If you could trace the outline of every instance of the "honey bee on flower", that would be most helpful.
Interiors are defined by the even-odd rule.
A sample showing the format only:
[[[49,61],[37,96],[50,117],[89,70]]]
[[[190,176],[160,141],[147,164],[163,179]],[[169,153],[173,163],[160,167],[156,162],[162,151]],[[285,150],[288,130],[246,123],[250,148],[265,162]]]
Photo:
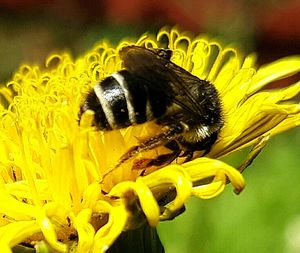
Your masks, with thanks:
[[[125,128],[131,125],[137,125],[153,120],[164,130],[150,137],[131,148],[120,159],[117,165],[119,166],[128,159],[141,152],[163,145],[173,151],[168,154],[164,154],[148,161],[146,166],[159,166],[170,163],[181,154],[186,157],[185,162],[191,160],[194,152],[202,150],[205,154],[209,152],[211,147],[216,140],[223,123],[221,112],[221,104],[218,93],[214,86],[208,82],[200,79],[170,61],[172,54],[171,50],[139,47],[135,46],[126,46],[119,53],[123,61],[124,69],[113,74],[94,86],[83,102],[81,108],[80,117],[86,110],[92,110],[94,114],[93,124],[99,130],[108,131]]]

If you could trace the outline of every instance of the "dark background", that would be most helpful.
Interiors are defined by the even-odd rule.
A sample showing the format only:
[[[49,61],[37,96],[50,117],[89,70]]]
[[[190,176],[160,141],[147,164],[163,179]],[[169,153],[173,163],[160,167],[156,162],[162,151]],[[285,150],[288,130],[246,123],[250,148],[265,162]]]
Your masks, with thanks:
[[[262,64],[290,54],[300,54],[300,0],[280,0],[259,1],[251,0],[237,1],[232,0],[222,1],[212,0],[208,1],[194,0],[89,0],[0,0],[0,83],[5,84],[21,63],[42,64],[50,52],[68,50],[76,57],[100,40],[108,40],[114,44],[124,37],[137,37],[146,32],[156,32],[165,25],[179,25],[180,29],[192,31],[196,34],[207,33],[211,36],[220,38],[225,42],[239,44],[246,54],[253,51],[258,52],[258,63]],[[184,214],[172,221],[163,223],[158,227],[167,253],[211,253],[228,252],[232,253],[273,252],[295,253],[300,251],[300,153],[299,149],[300,139],[299,128],[272,139],[262,153],[250,168],[244,173],[247,183],[246,190],[237,196],[233,193],[230,184],[222,195],[214,199],[206,201],[191,199]],[[240,158],[236,155],[229,162],[233,164]]]

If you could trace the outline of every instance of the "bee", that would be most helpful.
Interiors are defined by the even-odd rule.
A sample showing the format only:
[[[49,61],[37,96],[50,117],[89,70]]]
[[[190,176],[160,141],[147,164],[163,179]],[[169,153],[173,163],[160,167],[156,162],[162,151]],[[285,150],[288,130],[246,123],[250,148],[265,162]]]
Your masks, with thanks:
[[[201,151],[206,155],[217,139],[223,124],[221,101],[217,90],[210,82],[200,79],[171,61],[173,51],[169,49],[155,48],[147,48],[133,45],[121,48],[119,55],[123,63],[123,70],[116,72],[97,83],[85,98],[80,108],[79,117],[87,110],[94,111],[93,125],[99,130],[108,131],[119,129],[152,121],[161,126],[162,131],[158,134],[150,137],[127,151],[120,159],[116,167],[141,152],[164,146],[170,149],[170,153],[161,155],[146,162],[137,163],[136,167],[160,166],[171,162],[180,156],[184,157],[186,162],[192,159],[195,151]]]

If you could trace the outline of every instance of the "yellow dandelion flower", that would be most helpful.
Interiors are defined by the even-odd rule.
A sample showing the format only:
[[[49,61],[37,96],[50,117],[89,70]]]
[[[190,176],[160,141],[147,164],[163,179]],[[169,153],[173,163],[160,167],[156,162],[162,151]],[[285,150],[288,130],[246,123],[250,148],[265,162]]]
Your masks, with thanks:
[[[229,180],[238,193],[244,188],[244,180],[239,171],[216,159],[248,146],[254,146],[249,156],[239,170],[244,169],[258,153],[269,137],[300,125],[300,105],[292,99],[300,93],[300,81],[285,88],[273,90],[265,88],[268,84],[299,72],[300,68],[300,56],[289,57],[256,69],[253,55],[243,58],[237,50],[231,47],[223,47],[217,42],[201,36],[193,38],[174,29],[162,29],[155,38],[149,35],[142,36],[138,41],[122,42],[115,48],[104,42],[97,44],[92,50],[75,60],[68,54],[53,54],[46,61],[45,67],[22,65],[7,86],[0,89],[1,98],[0,149],[1,178],[0,191],[0,250],[4,253],[12,252],[12,248],[17,245],[33,245],[38,251],[47,246],[57,252],[106,252],[110,248],[124,230],[139,230],[147,224],[154,228],[161,220],[170,219],[180,213],[185,202],[191,195],[205,199],[214,197],[222,191]],[[139,139],[153,135],[158,130],[156,125],[149,123],[115,131],[96,131],[91,125],[93,113],[89,111],[83,114],[79,126],[78,113],[83,97],[96,82],[122,68],[122,63],[118,55],[119,49],[130,44],[151,47],[169,47],[174,53],[171,60],[194,75],[215,85],[221,97],[224,125],[220,132],[220,136],[206,157],[197,158],[190,162],[179,164],[175,163],[160,169],[151,168],[141,175],[141,171],[132,170],[134,159],[128,160],[116,169],[112,169],[125,152],[139,143]],[[167,152],[165,146],[139,154],[143,157],[156,157],[158,152]],[[147,235],[152,239],[157,235],[150,228]],[[148,247],[156,247],[158,253],[161,248],[160,243]]]

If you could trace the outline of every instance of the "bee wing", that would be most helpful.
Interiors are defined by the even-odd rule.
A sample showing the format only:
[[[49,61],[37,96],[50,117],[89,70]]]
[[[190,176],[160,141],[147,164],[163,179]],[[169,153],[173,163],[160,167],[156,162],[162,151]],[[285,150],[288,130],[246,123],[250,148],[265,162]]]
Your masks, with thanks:
[[[120,52],[120,56],[126,69],[137,76],[145,82],[153,89],[163,93],[176,104],[178,105],[187,112],[196,117],[204,114],[203,108],[200,105],[206,101],[198,101],[196,95],[198,91],[196,88],[200,86],[207,86],[210,84],[206,81],[198,78],[182,68],[168,60],[171,57],[166,57],[162,56],[163,49],[159,51],[143,48],[145,47],[131,46],[123,48]],[[166,50],[166,54],[170,55],[170,50]],[[159,81],[159,87],[155,84]],[[171,85],[172,91],[169,90]]]
[[[211,97],[215,95],[216,91],[214,87],[210,83],[205,80],[200,79],[184,69],[173,63],[169,62],[166,66],[169,71],[170,71],[171,81],[170,83],[173,89],[175,94],[174,103],[180,105],[184,104],[183,110],[188,107],[190,112],[197,117],[198,116],[204,116],[205,114],[203,106],[208,104],[207,102]],[[200,91],[203,94],[199,94]],[[198,98],[201,97],[201,99]]]
[[[119,54],[123,62],[124,67],[131,73],[143,79],[147,79],[147,80],[151,81],[155,79],[159,79],[161,81],[169,81],[169,75],[165,66],[169,61],[167,57],[161,57],[159,51],[156,51],[142,47],[134,46],[129,46],[122,49]],[[166,52],[170,54],[169,51]]]

